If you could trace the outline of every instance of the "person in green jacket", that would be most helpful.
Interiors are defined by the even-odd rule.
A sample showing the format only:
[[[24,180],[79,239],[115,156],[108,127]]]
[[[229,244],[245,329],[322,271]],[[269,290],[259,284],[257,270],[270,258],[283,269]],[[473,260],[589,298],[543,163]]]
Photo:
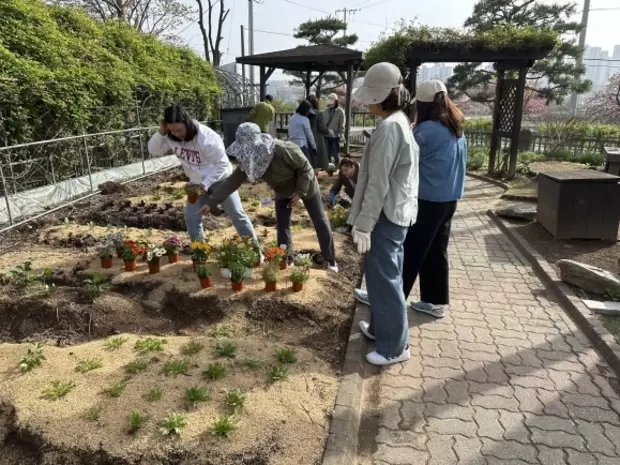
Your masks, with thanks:
[[[247,122],[238,127],[235,140],[227,149],[227,154],[238,161],[238,165],[232,175],[212,186],[206,203],[201,209],[200,213],[205,216],[238,189],[244,181],[255,182],[262,179],[275,193],[275,212],[278,244],[287,246],[289,264],[293,262],[291,223],[292,210],[298,202],[303,202],[316,231],[321,251],[328,270],[338,272],[335,256],[335,250],[332,232],[324,210],[319,185],[313,169],[306,156],[294,142],[276,140],[268,134],[261,134],[259,127],[255,124]]]
[[[275,119],[275,110],[272,105],[273,97],[269,94],[265,96],[265,100],[256,104],[250,113],[247,121],[258,125],[262,133],[269,133],[269,123]]]

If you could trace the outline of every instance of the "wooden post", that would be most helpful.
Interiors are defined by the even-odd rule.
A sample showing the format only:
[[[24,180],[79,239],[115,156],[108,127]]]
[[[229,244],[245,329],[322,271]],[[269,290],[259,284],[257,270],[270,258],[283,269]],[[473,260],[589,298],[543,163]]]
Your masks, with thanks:
[[[527,69],[526,65],[519,68],[519,76],[516,91],[516,98],[515,111],[512,130],[511,145],[511,149],[508,172],[507,175],[508,179],[513,179],[516,174],[517,161],[522,119],[524,102],[524,94],[526,82]]]
[[[260,75],[259,80],[260,78],[259,89],[259,95],[260,101],[264,101],[266,93],[266,73],[265,66],[261,65],[260,68]]]
[[[305,96],[307,99],[310,95],[311,85],[311,70],[307,70],[304,78],[305,84]]]
[[[499,120],[501,113],[500,105],[502,88],[504,84],[505,70],[502,68],[497,70],[496,94],[494,107],[493,126],[491,138],[491,144],[489,156],[488,169],[487,171],[489,175],[493,175],[495,168],[497,151],[500,147]]]
[[[353,77],[355,72],[353,64],[349,62],[347,71],[346,90],[345,115],[345,136],[345,154],[349,154],[350,142],[350,133],[352,110],[352,97]]]

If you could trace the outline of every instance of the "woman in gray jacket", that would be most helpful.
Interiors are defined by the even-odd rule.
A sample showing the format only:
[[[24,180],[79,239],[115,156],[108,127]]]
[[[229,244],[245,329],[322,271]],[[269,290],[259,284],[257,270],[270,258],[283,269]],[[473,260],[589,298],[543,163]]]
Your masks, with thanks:
[[[333,163],[335,167],[339,167],[340,157],[340,141],[345,131],[346,116],[344,110],[340,107],[337,94],[332,93],[327,96],[328,102],[328,108],[322,112],[321,117],[328,133],[325,138],[329,160]]]
[[[367,105],[371,112],[382,119],[366,145],[348,223],[353,226],[352,233],[359,252],[365,254],[364,267],[371,313],[370,322],[360,321],[360,329],[367,338],[376,340],[376,350],[366,355],[367,361],[374,365],[387,365],[407,361],[410,357],[408,342],[408,322],[402,274],[404,256],[403,247],[409,226],[415,223],[417,214],[418,170],[419,149],[413,137],[409,121],[403,110],[409,103],[409,93],[403,85],[403,80],[399,69],[391,63],[383,62],[371,66],[365,76],[363,84],[353,95],[356,100]]]

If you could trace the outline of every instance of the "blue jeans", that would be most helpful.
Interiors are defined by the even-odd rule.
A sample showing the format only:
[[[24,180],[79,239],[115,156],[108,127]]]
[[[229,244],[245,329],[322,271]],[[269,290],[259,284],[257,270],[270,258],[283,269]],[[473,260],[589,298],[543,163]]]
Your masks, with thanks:
[[[403,291],[403,282],[402,277],[404,254],[403,245],[409,228],[396,225],[388,220],[386,216],[382,213],[379,220],[371,234],[371,247],[364,260],[364,269],[371,312],[369,332],[376,337],[376,349],[379,354],[388,359],[399,356],[408,345],[408,322],[405,297]]]
[[[340,153],[340,141],[339,137],[325,137],[328,153],[329,160],[333,162],[334,165],[337,169],[340,162],[339,151]]]
[[[258,242],[251,222],[243,208],[238,192],[234,192],[225,200],[221,203],[221,207],[232,222],[240,237],[252,237],[254,245],[258,247]],[[185,220],[189,235],[192,241],[204,239],[203,218],[200,212],[200,208],[205,205],[208,198],[208,194],[204,194],[200,196],[195,204],[186,203],[185,210]]]

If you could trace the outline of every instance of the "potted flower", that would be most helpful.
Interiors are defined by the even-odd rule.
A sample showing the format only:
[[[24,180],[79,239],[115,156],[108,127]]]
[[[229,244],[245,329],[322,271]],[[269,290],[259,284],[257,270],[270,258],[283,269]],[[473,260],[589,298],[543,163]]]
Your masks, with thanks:
[[[275,292],[277,289],[277,282],[279,279],[279,272],[278,267],[271,263],[263,269],[262,276],[265,283],[265,292]]]
[[[311,254],[307,253],[306,254],[300,253],[295,257],[294,262],[295,266],[300,268],[309,269],[313,264],[313,259]]]
[[[179,255],[182,243],[178,236],[175,235],[170,237],[165,240],[163,246],[167,253],[169,263],[177,263],[179,260]]]
[[[349,212],[346,209],[339,205],[335,205],[328,215],[332,227],[336,232],[345,233],[347,232],[347,221],[349,216]]]
[[[211,246],[207,242],[193,241],[191,245],[193,267],[195,270],[199,266],[206,264],[206,260],[207,261],[212,250]]]
[[[231,275],[230,266],[234,263],[240,263],[239,249],[240,237],[234,236],[236,237],[224,239],[218,250],[218,261],[221,276],[226,279],[230,279]]]
[[[123,248],[123,244],[125,240],[125,235],[121,232],[111,233],[106,239],[106,243],[107,242],[111,243],[116,250],[118,258],[122,258]]]
[[[251,237],[246,237],[241,239],[241,241],[238,245],[238,254],[239,260],[246,268],[246,272],[245,279],[253,279],[253,269],[260,266],[260,251],[253,243]]]
[[[149,270],[149,274],[157,274],[160,270],[160,261],[162,256],[166,255],[166,251],[164,248],[158,247],[152,245],[148,247],[147,254],[147,261]]]
[[[274,246],[268,249],[265,255],[266,259],[270,262],[279,264],[280,270],[286,270],[288,266],[286,247],[285,245],[281,245],[280,247]]]
[[[234,263],[230,265],[231,281],[231,286],[233,291],[238,292],[243,289],[243,283],[245,279],[246,269],[245,265],[240,263]]]
[[[143,251],[142,255],[142,259],[143,261],[147,261],[148,260],[147,253],[150,246],[151,246],[149,242],[145,240],[141,239],[136,241],[136,245],[142,249]]]
[[[187,183],[185,186],[185,192],[187,196],[187,202],[191,204],[195,204],[199,196],[202,189],[202,187],[200,184],[192,183]]]
[[[135,271],[136,267],[136,261],[137,257],[143,255],[144,251],[142,247],[138,245],[135,241],[129,240],[123,241],[122,252],[122,258],[124,262],[125,267],[125,271]]]
[[[211,275],[212,275],[210,268],[204,265],[202,265],[197,268],[196,272],[200,282],[201,286],[203,289],[212,287],[212,279]]]
[[[98,246],[99,255],[101,263],[101,268],[108,269],[112,267],[113,252],[114,248],[114,244],[106,241]]]
[[[303,284],[309,279],[309,275],[308,271],[304,269],[299,268],[294,270],[291,274],[290,278],[293,284],[293,292],[300,292],[303,288]]]

